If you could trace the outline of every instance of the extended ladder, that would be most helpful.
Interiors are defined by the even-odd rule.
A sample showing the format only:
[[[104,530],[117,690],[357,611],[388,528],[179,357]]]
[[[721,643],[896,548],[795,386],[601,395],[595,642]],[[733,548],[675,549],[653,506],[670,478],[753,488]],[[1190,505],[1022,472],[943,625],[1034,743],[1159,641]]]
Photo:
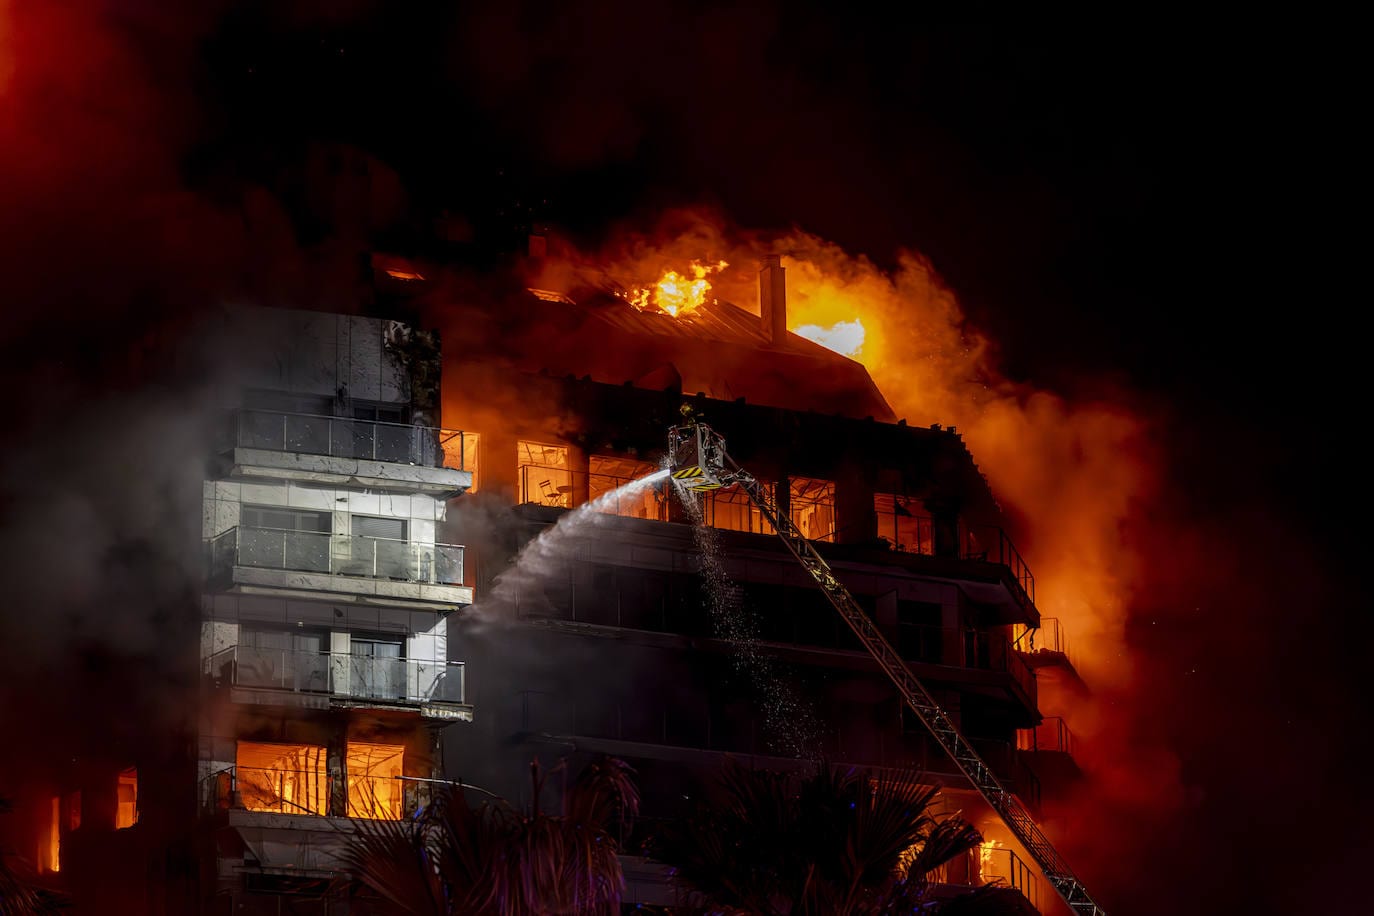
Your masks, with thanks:
[[[715,457],[723,464],[728,461],[733,471],[719,476],[741,486],[793,555],[807,569],[832,604],[896,688],[904,700],[1038,864],[1059,895],[1075,913],[1104,916],[1107,912],[1096,903],[1016,797],[1001,785],[987,765],[911,671],[812,544],[787,517],[779,514],[765,488],[724,453],[723,446]]]

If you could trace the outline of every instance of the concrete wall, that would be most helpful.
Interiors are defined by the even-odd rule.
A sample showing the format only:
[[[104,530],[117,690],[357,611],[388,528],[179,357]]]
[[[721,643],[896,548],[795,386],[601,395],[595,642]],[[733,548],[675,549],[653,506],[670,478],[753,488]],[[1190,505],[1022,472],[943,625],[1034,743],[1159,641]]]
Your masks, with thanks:
[[[333,515],[332,533],[340,535],[351,534],[351,515],[404,519],[408,521],[409,541],[414,544],[434,545],[436,535],[436,523],[445,520],[448,503],[427,495],[307,486],[290,481],[267,482],[205,481],[204,492],[202,537],[210,538],[240,524],[241,505],[284,507],[329,512]]]

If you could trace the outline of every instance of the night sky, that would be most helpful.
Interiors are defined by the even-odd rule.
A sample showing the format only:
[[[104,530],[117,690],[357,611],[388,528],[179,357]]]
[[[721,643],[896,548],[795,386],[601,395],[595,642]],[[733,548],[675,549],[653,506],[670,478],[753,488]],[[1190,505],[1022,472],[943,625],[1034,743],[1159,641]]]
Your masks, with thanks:
[[[1149,21],[974,23],[805,5],[611,3],[588,6],[323,3],[197,4],[184,14],[137,2],[61,4],[62,10],[0,0],[0,266],[7,283],[3,379],[46,397],[16,393],[21,459],[40,454],[54,422],[89,410],[127,382],[140,335],[207,302],[264,294],[262,276],[288,279],[269,293],[283,304],[311,279],[288,265],[329,233],[310,207],[317,150],[334,143],[362,149],[387,179],[379,243],[404,251],[439,212],[458,214],[498,249],[529,224],[548,225],[585,247],[672,206],[711,206],[740,227],[806,230],[890,267],[903,249],[924,253],[998,351],[1006,375],[1070,395],[1120,389],[1164,423],[1170,505],[1196,532],[1127,631],[1158,691],[1157,732],[1176,749],[1195,797],[1140,864],[1138,887],[1113,912],[1322,912],[1366,870],[1374,812],[1361,786],[1368,752],[1366,595],[1353,587],[1364,524],[1356,339],[1342,316],[1362,309],[1368,293],[1334,282],[1351,246],[1324,238],[1346,216],[1349,110],[1337,98],[1351,67],[1340,43],[1289,24],[1260,33],[1244,22],[1204,22],[1154,11]]]

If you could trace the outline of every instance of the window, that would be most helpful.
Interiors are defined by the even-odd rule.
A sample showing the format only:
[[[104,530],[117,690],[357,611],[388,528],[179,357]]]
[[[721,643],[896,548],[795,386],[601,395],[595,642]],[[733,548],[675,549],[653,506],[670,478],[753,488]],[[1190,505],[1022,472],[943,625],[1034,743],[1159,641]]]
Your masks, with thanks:
[[[907,660],[938,664],[942,661],[944,632],[941,626],[942,607],[938,604],[912,601],[899,601],[897,609],[897,648],[901,657]]]
[[[277,507],[245,505],[241,507],[241,523],[247,527],[266,528],[295,531],[328,533],[331,529],[331,515],[325,512]]]
[[[706,524],[719,529],[769,534],[773,534],[774,530],[740,486],[726,489],[711,490],[705,496],[702,508]]]
[[[352,409],[353,423],[346,420],[336,422],[334,438],[341,449],[338,453],[351,457],[396,463],[418,463],[421,429],[407,425],[408,411],[404,405],[388,404],[355,404]]]
[[[611,493],[628,483],[654,473],[657,469],[652,463],[635,460],[595,455],[589,457],[588,500],[594,501]],[[667,494],[664,488],[646,486],[628,495],[621,494],[609,499],[598,509],[608,514],[649,519],[667,520]]]
[[[241,804],[246,810],[294,814],[324,815],[328,813],[328,779],[325,748],[311,745],[266,743],[239,741],[236,750],[236,786]]]
[[[801,533],[809,539],[818,540],[831,539],[835,534],[835,484],[831,481],[793,476],[790,480],[790,516],[793,523]]]
[[[378,422],[402,424],[408,422],[408,411],[406,405],[394,404],[359,404],[355,403],[352,409],[352,414],[355,419]]]
[[[531,503],[568,508],[572,507],[572,478],[567,447],[522,440],[517,443],[518,491],[518,502],[522,504]]]
[[[288,392],[259,391],[246,394],[239,420],[239,446],[317,454],[331,454],[331,431],[334,402],[332,397],[293,394]]]
[[[242,686],[271,688],[313,692],[330,692],[328,633],[297,630],[278,630],[241,626],[235,658],[237,666],[235,683]]]
[[[50,803],[50,815],[47,827],[47,834],[46,843],[40,847],[40,862],[43,870],[55,873],[60,871],[61,815],[61,802],[59,796],[52,796]]]
[[[409,561],[408,523],[405,519],[362,516],[355,515],[350,517],[351,533],[350,552],[351,562],[346,571],[353,574],[404,581],[412,578]]]
[[[116,829],[124,829],[132,827],[136,824],[138,817],[137,797],[138,793],[138,778],[136,768],[130,767],[120,772],[117,778],[117,790]]]
[[[303,394],[291,392],[258,389],[244,392],[244,405],[246,409],[310,415],[328,416],[333,413],[334,399],[328,396]]]
[[[330,513],[286,508],[243,505],[241,509],[241,524],[238,563],[244,566],[324,572],[330,571],[330,555],[329,544],[332,519]]]
[[[348,817],[377,819],[400,819],[404,806],[404,786],[402,778],[404,766],[404,747],[399,745],[373,744],[349,741],[347,746],[346,757]]]
[[[446,430],[441,432],[441,444],[444,458],[443,465],[448,468],[469,471],[472,476],[472,482],[467,492],[477,492],[479,488],[479,460],[481,437],[480,433],[461,431]]]
[[[877,535],[888,541],[895,550],[932,556],[934,552],[933,522],[930,517],[920,514],[923,508],[919,500],[898,494],[886,493],[874,493],[874,505],[878,524]]]
[[[403,651],[404,643],[400,637],[378,636],[364,636],[355,634],[350,637],[350,695],[354,696],[384,699],[404,699],[406,695],[406,668]]]

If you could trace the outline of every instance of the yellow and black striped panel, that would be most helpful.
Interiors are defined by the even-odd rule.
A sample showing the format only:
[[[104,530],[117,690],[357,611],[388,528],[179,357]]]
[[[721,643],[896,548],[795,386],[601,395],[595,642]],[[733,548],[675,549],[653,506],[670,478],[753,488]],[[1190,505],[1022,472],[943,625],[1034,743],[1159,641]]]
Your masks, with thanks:
[[[722,488],[722,484],[718,482],[709,481],[698,484],[690,485],[689,488],[694,491],[705,491]]]
[[[674,479],[683,480],[693,479],[706,476],[701,466],[689,466],[674,471],[672,475]]]

